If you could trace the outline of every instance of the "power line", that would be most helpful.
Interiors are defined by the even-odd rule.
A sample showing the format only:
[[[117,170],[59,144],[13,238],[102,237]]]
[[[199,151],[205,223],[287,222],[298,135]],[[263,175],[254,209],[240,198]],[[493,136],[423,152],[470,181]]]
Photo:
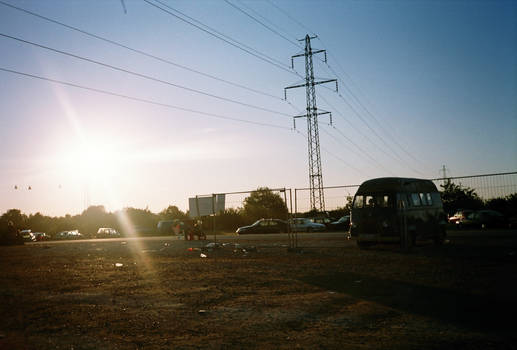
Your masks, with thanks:
[[[270,0],[267,0],[268,3],[282,13],[287,17],[297,24],[302,28],[312,35],[312,36],[316,36],[317,35],[313,32],[302,23],[295,18],[291,16],[288,12],[284,10],[275,4]]]
[[[128,50],[139,54],[173,66],[182,69],[195,73],[208,78],[234,86],[240,88],[259,94],[284,101],[282,98],[244,85],[223,79],[207,73],[179,64],[168,59],[165,59],[138,49],[133,48],[119,42],[94,34],[81,29],[50,18],[22,8],[3,2],[5,1],[0,0],[0,4],[14,9],[47,21],[81,33],[94,38]]]
[[[57,49],[46,46],[2,33],[0,33],[0,36],[31,45],[81,60],[92,63],[141,78],[167,85],[195,93],[232,103],[255,109],[265,111],[271,113],[289,117],[290,115],[285,113],[250,104],[232,99],[216,95],[199,90],[191,88],[167,81],[149,76],[105,63]]]
[[[384,167],[381,163],[376,160],[368,153],[358,145],[349,138],[340,130],[334,126],[331,127],[337,132],[345,139],[355,147],[364,155],[367,157],[381,169],[385,172],[393,174],[393,172]],[[334,136],[324,129],[322,130],[328,135],[336,140],[338,139],[334,137]]]
[[[158,0],[155,1],[173,11],[174,11],[191,20],[189,21],[147,0],[143,0],[143,1],[156,8],[198,29],[226,43],[268,63],[289,73],[296,74],[281,62],[277,60],[230,37],[187,15]],[[209,28],[209,30],[203,28],[199,25]],[[190,22],[194,21],[200,25]]]
[[[345,83],[345,88],[346,88],[352,96],[357,102],[372,118],[377,124],[391,139],[399,148],[411,158],[421,164],[423,163],[406,150],[391,134],[386,131],[377,119],[364,105],[351,90]],[[272,2],[271,0],[267,0],[270,5],[271,5],[281,12],[287,17],[297,24],[302,28],[306,30],[310,33],[314,33],[309,28],[295,18],[291,16],[288,12],[284,10]],[[379,136],[358,114],[348,102],[339,93],[339,95],[350,107],[367,126],[374,134],[379,137]],[[327,62],[324,62],[329,68],[331,72],[335,75],[344,83],[344,81],[330,66]],[[394,152],[401,161],[403,161],[398,154],[391,147],[387,145],[383,138],[380,138],[383,143]],[[324,46],[325,44],[321,38],[318,38]],[[349,77],[349,74],[344,73]],[[417,171],[419,173],[423,175],[421,172]],[[345,70],[341,67],[342,71]],[[339,64],[337,60],[335,61]]]
[[[410,153],[397,141],[395,137],[388,132],[386,128],[384,128],[376,117],[370,111],[359,99],[347,85],[348,84],[344,84],[345,88],[348,92],[365,112],[376,122],[380,129],[384,131],[385,133],[395,144],[400,149],[412,159],[417,162],[423,164],[419,159],[415,157]],[[334,69],[326,62],[324,62],[332,73],[336,75],[339,79],[340,77]]]
[[[332,109],[348,124],[358,133],[365,139],[368,141],[379,150],[388,156],[398,161],[398,159],[388,152],[383,148],[374,143],[367,134],[364,133],[346,118],[345,117],[340,110],[335,107],[325,98],[322,95],[318,94],[318,97],[321,99]]]
[[[292,130],[290,128],[279,125],[253,121],[232,117],[186,108],[156,101],[132,96],[106,90],[86,86],[41,76],[0,67],[0,71],[2,71],[18,75],[50,82],[85,90],[99,93],[144,103],[159,106],[178,110],[182,111],[206,116],[221,119],[245,123],[262,126],[277,128],[287,130]]]
[[[355,167],[340,157],[331,152],[324,147],[319,146],[325,151],[325,152],[335,158],[341,162],[349,168],[353,169],[354,170],[358,173],[364,176],[366,175],[359,169]],[[307,139],[307,135],[303,134],[303,133],[296,129],[295,130],[297,133],[298,134],[306,139]]]
[[[261,25],[276,35],[280,37],[289,42],[298,48],[300,48],[300,45],[296,42],[286,37],[282,34],[267,25],[253,16],[248,13],[238,6],[232,3],[228,0],[224,0],[225,2],[237,10],[253,20]]]
[[[251,7],[247,5],[242,1],[239,1],[241,5],[242,6],[256,15],[272,26],[276,28],[278,32],[283,32],[288,36],[301,48],[301,46],[299,46],[297,37],[289,33],[284,29],[281,28],[281,27],[274,23],[270,20]]]

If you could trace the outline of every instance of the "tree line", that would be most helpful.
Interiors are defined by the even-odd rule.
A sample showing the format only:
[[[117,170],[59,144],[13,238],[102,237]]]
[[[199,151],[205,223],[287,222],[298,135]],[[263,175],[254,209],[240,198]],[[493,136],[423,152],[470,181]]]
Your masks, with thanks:
[[[147,209],[127,208],[113,212],[108,212],[103,205],[91,206],[78,215],[67,215],[60,217],[51,217],[38,213],[27,215],[23,213],[18,209],[10,209],[0,217],[0,231],[6,229],[10,220],[19,230],[30,229],[34,232],[43,232],[52,235],[62,231],[77,230],[87,236],[95,234],[100,227],[108,227],[117,229],[120,233],[127,233],[129,226],[137,231],[147,234],[157,234],[157,223],[163,220],[189,220],[189,213],[181,210],[176,205],[171,205],[158,213],[154,213]],[[245,198],[242,208],[229,208],[213,217],[203,218],[203,228],[208,231],[212,231],[214,223],[217,231],[232,231],[241,226],[248,225],[261,218],[271,218],[288,219],[288,208],[279,194],[275,193],[266,187],[261,187]],[[458,209],[494,209],[508,216],[517,214],[517,193],[501,198],[496,198],[485,201],[480,198],[473,189],[449,182],[441,185],[441,194],[445,212],[451,216]],[[346,197],[346,205],[324,214],[315,212],[309,212],[297,214],[302,217],[311,217],[319,215],[325,215],[336,219],[350,212],[353,197]]]

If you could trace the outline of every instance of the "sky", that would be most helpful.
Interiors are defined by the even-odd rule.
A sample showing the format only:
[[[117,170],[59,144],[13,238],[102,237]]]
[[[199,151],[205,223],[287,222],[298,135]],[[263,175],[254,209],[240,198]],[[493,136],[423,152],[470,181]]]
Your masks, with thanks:
[[[305,88],[288,90],[285,102],[284,87],[302,83],[305,76],[304,58],[294,58],[294,70],[290,68],[292,56],[303,52],[304,42],[298,40],[310,33],[312,49],[327,49],[327,64],[323,54],[313,55],[316,79],[337,79],[339,88],[335,93],[333,84],[318,85],[316,98],[318,109],[332,112],[332,126],[328,114],[319,117],[323,186],[354,185],[371,178],[389,176],[439,178],[444,164],[449,176],[458,176],[517,171],[517,1],[338,1],[266,0],[190,1],[162,0],[30,1],[0,0],[0,214],[11,208],[54,216],[80,213],[89,205],[104,205],[110,212],[126,207],[147,208],[156,213],[173,204],[186,211],[189,196],[251,190],[264,186],[272,188],[308,188],[307,119],[297,119],[294,130],[292,116],[305,114]],[[344,204],[344,194],[328,198],[327,208]],[[228,205],[238,205],[241,199],[227,197]]]

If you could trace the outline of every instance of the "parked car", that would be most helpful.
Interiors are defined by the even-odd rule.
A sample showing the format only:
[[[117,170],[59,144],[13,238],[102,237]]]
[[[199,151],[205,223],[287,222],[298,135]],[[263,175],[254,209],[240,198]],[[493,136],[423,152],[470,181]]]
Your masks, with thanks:
[[[59,232],[56,236],[57,239],[78,239],[82,238],[82,234],[77,230],[70,230],[68,231],[63,231]]]
[[[350,215],[345,215],[335,221],[330,223],[329,228],[330,230],[335,231],[346,231],[349,229],[350,225]]]
[[[50,237],[43,232],[37,232],[33,233],[36,239],[36,241],[45,241],[50,239]]]
[[[333,219],[335,218],[323,217],[316,217],[311,219],[312,222],[321,224],[325,225],[327,230],[331,230],[331,223],[337,220]]]
[[[22,230],[21,229],[20,234],[25,242],[31,242],[36,241],[36,237],[35,236],[31,231],[30,229],[26,230]]]
[[[290,219],[289,223],[291,226],[291,230],[295,232],[306,232],[321,231],[325,231],[326,227],[325,225],[320,223],[316,223],[307,218],[292,218],[294,219]]]
[[[238,228],[236,231],[237,234],[243,234],[264,233],[282,233],[288,231],[288,226],[287,222],[282,220],[276,219],[260,219],[251,225]]]
[[[456,221],[457,228],[468,228],[466,227],[475,228],[494,228],[507,227],[508,223],[504,215],[499,212],[492,210],[481,210],[470,213],[465,219]]]
[[[120,237],[120,233],[116,230],[112,228],[99,228],[96,235],[97,238],[113,238]]]
[[[511,229],[517,228],[517,216],[513,216],[508,219],[508,227]]]
[[[458,209],[453,216],[449,217],[448,219],[449,223],[454,224],[456,224],[458,221],[465,220],[468,216],[469,215],[474,212],[474,210],[466,209]]]

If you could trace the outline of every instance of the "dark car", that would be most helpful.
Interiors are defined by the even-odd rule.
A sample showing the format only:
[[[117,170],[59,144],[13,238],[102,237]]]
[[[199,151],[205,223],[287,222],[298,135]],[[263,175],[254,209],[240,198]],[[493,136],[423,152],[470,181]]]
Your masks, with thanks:
[[[243,234],[264,233],[282,233],[288,231],[288,226],[287,222],[282,220],[276,219],[260,219],[251,225],[238,228],[236,232],[238,234]]]
[[[508,224],[506,219],[502,213],[492,210],[480,210],[472,213],[468,215],[465,219],[457,221],[456,224],[458,228],[465,228],[469,227],[472,228],[497,228],[506,227]]]
[[[335,221],[330,223],[329,228],[329,230],[334,231],[345,231],[349,229],[350,223],[350,215],[346,215]]]

